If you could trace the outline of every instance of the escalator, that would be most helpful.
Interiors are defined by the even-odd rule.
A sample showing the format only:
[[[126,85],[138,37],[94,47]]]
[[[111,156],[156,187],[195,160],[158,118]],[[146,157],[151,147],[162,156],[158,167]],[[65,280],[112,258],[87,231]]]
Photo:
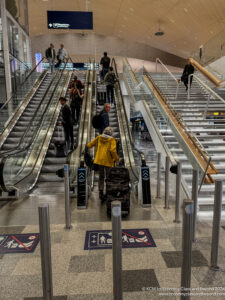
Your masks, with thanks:
[[[65,95],[71,76],[71,72],[65,71],[67,62],[64,67],[56,72],[51,79],[48,87],[44,94],[44,96],[36,109],[34,114],[29,122],[25,131],[16,147],[1,154],[0,173],[0,179],[2,194],[1,192],[3,198],[8,195],[3,194],[8,192],[8,194],[18,196],[18,191],[23,194],[33,188],[37,181],[44,158],[47,151],[54,128],[59,115],[60,110],[58,98]],[[32,108],[28,109],[27,114],[30,114]]]

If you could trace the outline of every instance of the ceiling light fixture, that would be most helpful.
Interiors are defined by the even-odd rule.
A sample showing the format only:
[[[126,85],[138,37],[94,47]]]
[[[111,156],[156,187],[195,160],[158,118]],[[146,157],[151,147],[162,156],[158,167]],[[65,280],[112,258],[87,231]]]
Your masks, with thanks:
[[[159,27],[158,31],[155,32],[155,36],[163,36],[164,34],[164,33],[160,28],[160,24],[159,22]]]

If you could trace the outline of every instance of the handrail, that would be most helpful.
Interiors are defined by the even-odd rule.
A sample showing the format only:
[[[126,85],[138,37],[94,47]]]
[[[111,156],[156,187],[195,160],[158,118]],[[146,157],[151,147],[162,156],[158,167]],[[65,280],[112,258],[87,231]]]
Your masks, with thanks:
[[[39,60],[39,63],[32,69],[28,75],[21,84],[20,87],[24,85],[24,84],[30,76],[35,70],[44,59],[44,56],[40,62]],[[17,93],[16,91],[15,93],[13,93],[9,99],[5,102],[3,106],[1,106],[0,111],[4,109],[4,108],[14,97]]]
[[[160,90],[154,82],[149,75],[144,75],[144,78],[146,82],[157,97],[161,103],[165,108],[166,112],[177,129],[179,133],[180,134],[191,151],[193,153],[196,160],[201,167],[201,169],[205,170],[205,165],[207,164],[208,160],[204,153],[190,133],[188,131],[185,126],[178,117],[177,114]],[[214,182],[210,174],[217,174],[218,172],[214,165],[210,162],[210,169],[207,174],[209,181],[209,182],[213,183]]]
[[[9,54],[21,63],[29,70],[31,69],[26,65],[26,64],[13,54],[9,51]],[[2,50],[1,50],[2,52],[4,51]]]
[[[191,76],[197,81],[199,85],[203,85],[201,86],[208,91],[209,91],[210,94],[216,96],[214,97],[218,99],[225,104],[225,100],[213,90],[201,80],[194,74],[190,74],[188,77],[188,99],[190,99],[190,78]]]
[[[5,155],[3,154],[7,154],[17,150],[23,141],[24,138],[29,131],[30,127],[35,119],[35,118],[39,111],[39,109],[43,103],[42,103],[44,100],[50,89],[53,82],[57,76],[60,71],[59,69],[58,69],[54,77],[52,78],[50,83],[37,107],[34,114],[29,122],[29,123],[18,144],[12,149],[10,149],[0,153],[0,157],[3,156]],[[57,83],[53,91],[52,96],[56,89],[58,83],[61,78],[61,76]],[[52,98],[53,97],[51,96],[47,104],[46,109]],[[39,125],[42,119],[41,118],[38,124]],[[63,71],[64,73],[65,65],[64,67]],[[44,112],[45,114],[45,111]],[[38,129],[38,126],[37,127]]]
[[[221,87],[225,85],[225,80],[220,80],[222,81],[217,80],[217,78],[213,75],[206,69],[198,63],[195,59],[191,58],[189,58],[189,64],[190,62],[193,66],[195,68],[202,74],[212,83],[217,87]]]
[[[157,74],[157,69],[158,61],[162,66],[173,79],[176,82],[177,86],[176,92],[175,99],[177,99],[179,88],[180,81],[178,80],[177,79],[172,73],[166,66],[159,58],[156,58],[156,72]]]
[[[21,143],[20,143],[14,153],[9,153],[9,154],[2,157],[0,164],[0,185],[2,189],[3,190],[7,192],[8,191],[6,187],[4,182],[3,171],[5,162],[8,157],[18,154],[24,151],[29,149],[33,142],[41,124],[44,118],[45,114],[48,109],[55,92],[61,79],[63,73],[64,73],[66,66],[67,62],[66,62],[62,71],[61,70],[61,75],[54,88],[48,102],[42,115],[42,117],[36,127],[36,129],[34,132],[30,141],[26,147],[22,149],[18,149]],[[23,178],[24,180],[25,178],[30,175],[28,175]],[[20,181],[16,183],[17,185]],[[58,75],[58,71],[59,71],[58,69],[57,73]],[[30,122],[29,123],[30,125]],[[28,127],[29,129],[29,126]],[[24,139],[24,136],[23,137]]]
[[[123,110],[124,108],[126,122],[128,130],[129,139],[132,146],[139,154],[141,156],[141,160],[144,162],[145,162],[145,158],[144,153],[137,148],[134,143],[133,140],[132,136],[130,131],[129,122],[126,111],[124,102],[123,97],[122,91],[121,89],[120,82],[118,82],[118,85],[121,98],[122,102]],[[117,66],[114,57],[112,60],[112,64],[114,64],[115,74],[116,72],[116,77],[118,78]]]

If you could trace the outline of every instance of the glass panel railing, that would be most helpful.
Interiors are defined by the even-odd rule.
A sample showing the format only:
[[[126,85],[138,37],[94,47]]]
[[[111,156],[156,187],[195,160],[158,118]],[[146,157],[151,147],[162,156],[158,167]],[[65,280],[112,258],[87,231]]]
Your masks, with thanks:
[[[4,103],[0,100],[1,105],[0,110],[0,134],[4,129],[6,125],[8,120],[12,117],[19,106],[22,102],[28,95],[32,88],[36,83],[42,73],[39,72],[38,67],[41,62],[32,69],[31,71],[29,67],[26,68],[24,63],[19,61],[15,58],[13,58],[11,65],[12,76],[14,76],[14,81],[18,83],[16,83],[16,91],[12,94],[11,98]],[[4,52],[0,51],[0,60],[3,60],[3,53]],[[11,58],[13,57],[11,54]]]
[[[2,159],[3,171],[3,182],[1,182],[3,190],[9,190],[18,183],[22,180],[29,176],[33,169],[39,157],[50,126],[52,117],[58,104],[58,100],[61,94],[63,88],[65,84],[67,77],[63,69],[63,72],[58,72],[53,83],[52,84],[48,94],[40,109],[40,111],[35,119],[33,119],[32,124],[30,124],[28,133],[23,138],[23,140],[18,150]],[[24,185],[22,189],[26,191],[29,187]]]

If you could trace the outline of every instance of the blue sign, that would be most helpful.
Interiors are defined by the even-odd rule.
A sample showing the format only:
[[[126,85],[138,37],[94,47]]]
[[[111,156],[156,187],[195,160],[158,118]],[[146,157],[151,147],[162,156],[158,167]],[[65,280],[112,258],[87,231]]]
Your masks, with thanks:
[[[47,11],[47,19],[48,29],[73,29],[92,30],[93,28],[93,13],[91,12],[71,11]]]
[[[16,234],[0,235],[0,254],[15,253],[33,253],[39,241],[39,234],[37,233],[28,233],[26,234]]]
[[[156,247],[156,245],[149,231],[149,229],[122,229],[122,247],[125,248],[129,248],[150,247]],[[95,230],[93,231],[86,231],[84,250],[110,249],[112,248],[112,231],[110,230]]]

